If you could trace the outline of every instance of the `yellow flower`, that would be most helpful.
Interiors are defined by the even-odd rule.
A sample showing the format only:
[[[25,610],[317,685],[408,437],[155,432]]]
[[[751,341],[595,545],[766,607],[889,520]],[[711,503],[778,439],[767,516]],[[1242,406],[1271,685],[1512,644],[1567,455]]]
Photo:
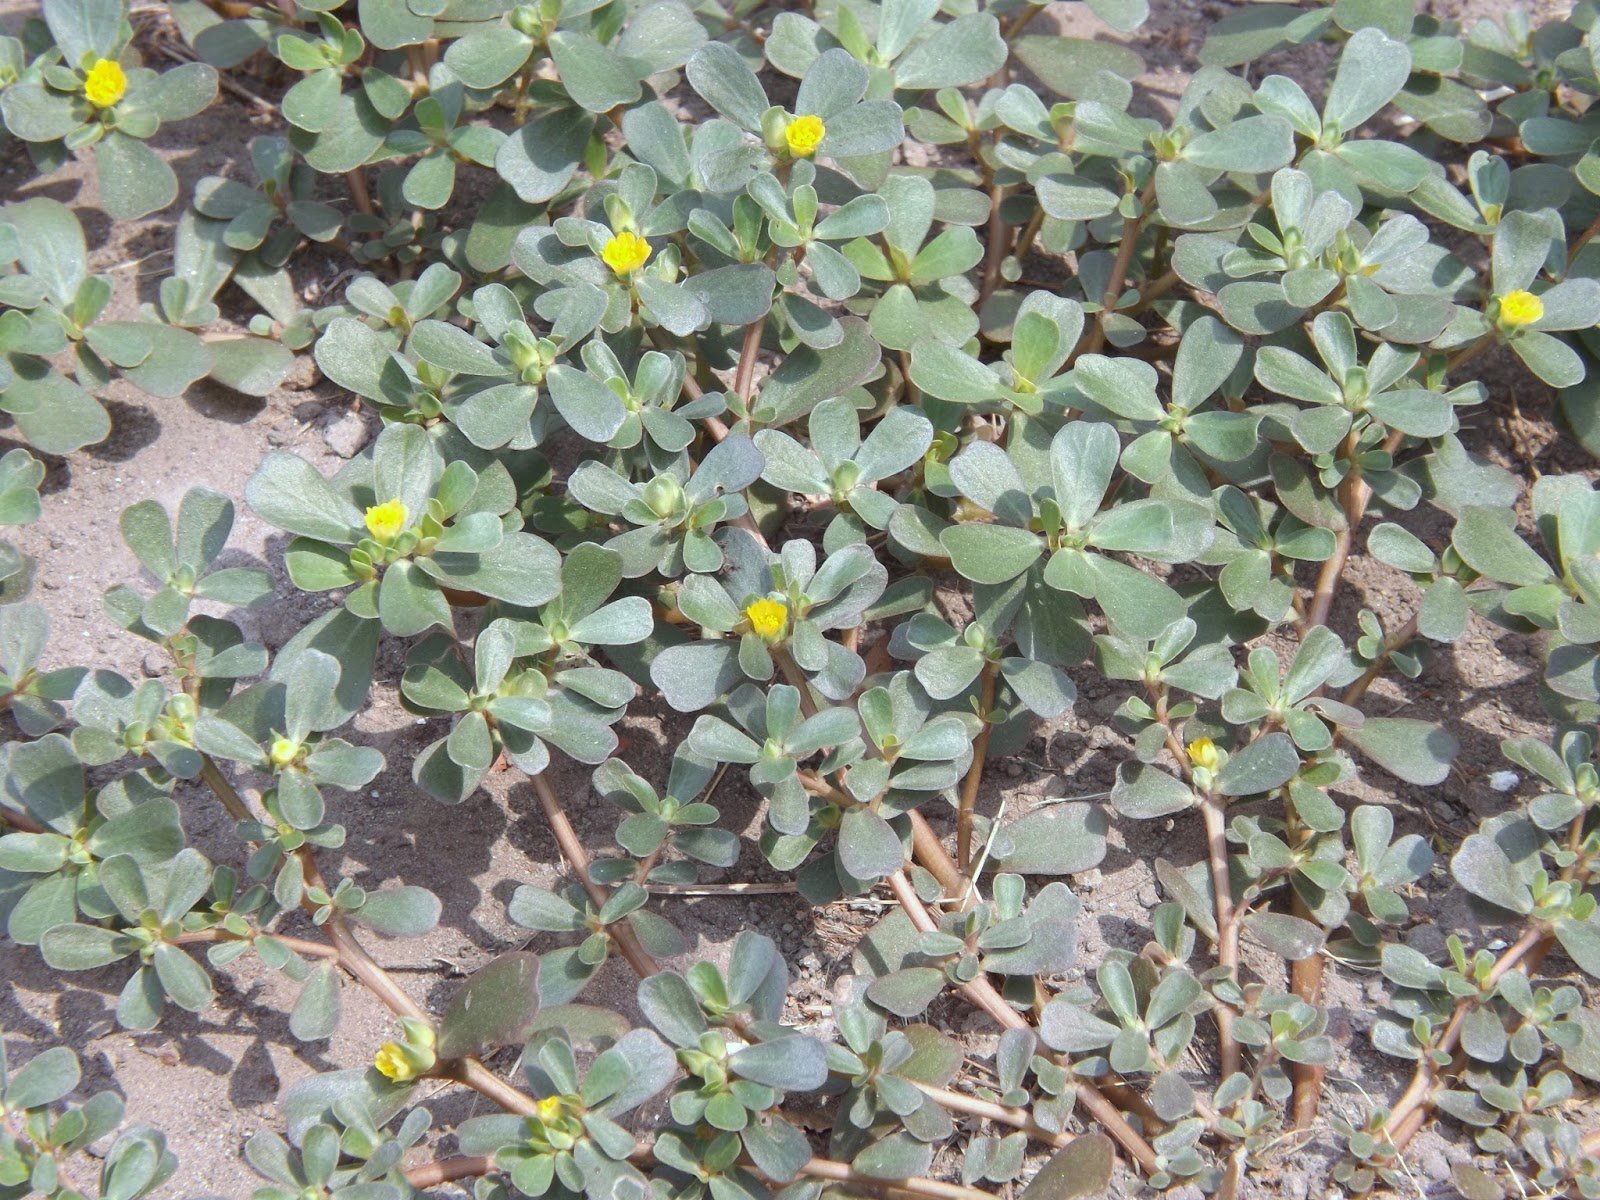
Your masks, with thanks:
[[[1193,766],[1209,770],[1215,770],[1220,761],[1220,753],[1211,738],[1201,737],[1189,743],[1187,747],[1187,754]]]
[[[1541,319],[1544,314],[1544,305],[1538,296],[1526,290],[1519,289],[1508,293],[1500,298],[1500,320],[1506,326],[1516,328],[1529,325]]]
[[[537,1101],[537,1118],[543,1122],[550,1123],[559,1120],[564,1114],[564,1106],[559,1096],[552,1096]]]
[[[127,79],[122,67],[117,61],[103,58],[95,60],[88,72],[84,84],[84,94],[91,104],[99,108],[110,108],[123,98],[127,89]]]
[[[380,543],[389,544],[404,530],[409,514],[408,506],[397,498],[374,506],[368,507],[365,511],[365,525],[370,535]]]
[[[783,602],[767,598],[754,600],[745,610],[745,614],[751,625],[752,631],[764,639],[773,640],[782,635],[787,624],[788,610]]]
[[[785,138],[790,153],[796,157],[809,158],[814,155],[826,132],[825,125],[821,118],[813,114],[796,116],[785,128]]]
[[[601,250],[601,260],[619,276],[626,276],[642,268],[651,256],[652,250],[647,240],[629,230],[614,234]]]
[[[418,1072],[400,1044],[391,1041],[383,1044],[377,1052],[374,1059],[374,1067],[387,1078],[395,1082],[404,1083],[416,1078]]]
[[[280,768],[286,767],[295,761],[302,749],[299,743],[286,737],[281,737],[274,740],[270,748],[269,757],[273,766]]]

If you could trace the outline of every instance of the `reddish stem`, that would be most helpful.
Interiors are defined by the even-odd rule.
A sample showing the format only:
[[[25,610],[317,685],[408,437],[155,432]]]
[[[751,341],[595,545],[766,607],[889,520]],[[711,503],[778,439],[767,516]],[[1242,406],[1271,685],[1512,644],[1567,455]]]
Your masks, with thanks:
[[[591,877],[591,861],[544,772],[530,777],[539,803],[563,856],[567,859],[596,909],[602,908],[609,898],[607,891]],[[625,917],[605,927],[605,932],[638,976],[642,978],[658,973],[659,966],[638,940],[637,936]]]
[[[1402,1150],[1424,1121],[1434,1102],[1433,1092],[1441,1073],[1431,1054],[1425,1052],[1420,1059],[1410,1084],[1392,1110],[1382,1132],[1387,1142],[1397,1152]],[[1532,966],[1542,959],[1552,939],[1541,927],[1530,923],[1515,943],[1506,949],[1490,970],[1482,986],[1487,990],[1513,968],[1526,961]],[[1477,996],[1467,996],[1458,1000],[1443,1034],[1431,1049],[1450,1055],[1455,1051],[1467,1016],[1479,1001]]]
[[[964,877],[970,872],[972,861],[972,835],[976,802],[982,781],[992,726],[989,719],[995,703],[997,664],[988,661],[982,669],[980,687],[980,715],[985,723],[974,740],[972,762],[963,781],[958,810],[956,863]]]

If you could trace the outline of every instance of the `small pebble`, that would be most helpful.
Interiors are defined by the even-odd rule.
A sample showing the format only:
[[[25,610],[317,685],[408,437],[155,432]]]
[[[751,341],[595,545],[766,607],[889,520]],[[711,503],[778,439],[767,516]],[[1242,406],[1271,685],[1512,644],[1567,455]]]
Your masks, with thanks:
[[[997,1052],[999,1043],[999,1035],[985,1030],[984,1026],[988,1019],[980,1014],[974,1014],[982,1019],[971,1021],[968,1028],[984,1031],[969,1033],[965,1039],[968,1058],[980,1060],[992,1060]]]
[[[303,390],[314,385],[318,377],[316,366],[311,355],[305,354],[295,355],[294,366],[289,375],[284,381],[283,387],[294,390]]]
[[[365,421],[358,411],[349,411],[327,426],[324,432],[324,439],[329,449],[342,458],[351,458],[361,450],[368,440],[368,429]]]
[[[148,678],[155,678],[160,676],[165,672],[169,661],[166,656],[158,652],[153,651],[144,655],[141,664],[142,671]]]
[[[1498,793],[1507,793],[1515,790],[1520,782],[1520,777],[1515,771],[1504,770],[1492,773],[1488,777],[1489,786]]]
[[[1430,1181],[1441,1182],[1449,1178],[1451,1173],[1450,1163],[1438,1147],[1430,1145],[1422,1148],[1417,1155],[1416,1163]]]

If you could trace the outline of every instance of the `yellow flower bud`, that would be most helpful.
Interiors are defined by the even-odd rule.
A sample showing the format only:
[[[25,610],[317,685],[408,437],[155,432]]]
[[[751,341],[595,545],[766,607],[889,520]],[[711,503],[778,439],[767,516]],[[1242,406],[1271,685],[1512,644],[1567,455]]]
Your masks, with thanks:
[[[401,1017],[400,1024],[405,1036],[406,1045],[413,1055],[425,1055],[426,1066],[431,1067],[434,1061],[433,1052],[437,1039],[434,1029],[427,1021],[409,1017]]]
[[[273,741],[269,751],[269,760],[274,767],[281,768],[287,767],[296,760],[300,753],[301,747],[300,743],[286,737],[279,737]]]
[[[1220,752],[1209,737],[1201,737],[1189,743],[1187,747],[1187,754],[1193,766],[1208,770],[1215,770],[1220,762]]]
[[[537,1101],[537,1116],[539,1120],[548,1124],[559,1120],[564,1114],[565,1110],[563,1102],[559,1096],[552,1096]]]
[[[417,1077],[418,1072],[401,1045],[391,1041],[383,1044],[377,1052],[374,1059],[374,1066],[379,1072],[392,1081],[400,1083],[408,1082]]]
[[[676,478],[670,475],[661,475],[650,481],[642,490],[642,498],[647,506],[658,516],[664,518],[678,514],[684,502],[684,495],[682,486]]]
[[[1503,325],[1513,328],[1519,328],[1537,322],[1544,314],[1544,306],[1540,297],[1526,290],[1518,289],[1508,293],[1500,298],[1500,320]]]
[[[401,1018],[404,1041],[388,1041],[381,1046],[374,1057],[373,1067],[388,1079],[398,1083],[404,1083],[415,1079],[436,1065],[437,1057],[435,1052],[436,1034],[427,1022],[414,1018]]]
[[[786,606],[783,602],[767,598],[754,600],[745,610],[745,616],[749,621],[753,632],[766,640],[774,640],[782,635],[787,625],[788,611]]]
[[[601,250],[601,259],[618,276],[630,275],[643,267],[651,256],[652,250],[647,240],[630,230],[614,234]]]
[[[409,513],[408,506],[397,498],[368,508],[365,512],[365,525],[370,535],[380,543],[387,544],[393,541],[405,529]]]
[[[785,128],[785,139],[790,152],[794,157],[809,158],[814,155],[826,132],[826,127],[821,118],[813,114],[796,116]]]
[[[123,98],[127,89],[127,78],[121,65],[116,60],[97,58],[90,68],[84,83],[84,93],[89,102],[97,108],[110,108]]]

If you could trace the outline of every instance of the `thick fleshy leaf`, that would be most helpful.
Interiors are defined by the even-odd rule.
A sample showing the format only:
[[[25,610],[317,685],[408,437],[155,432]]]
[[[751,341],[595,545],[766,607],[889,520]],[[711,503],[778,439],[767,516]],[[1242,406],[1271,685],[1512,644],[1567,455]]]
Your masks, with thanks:
[[[178,197],[178,180],[172,169],[146,142],[114,130],[97,145],[95,157],[102,203],[107,213],[119,220],[132,221],[164,208]]]
[[[540,1005],[537,983],[539,956],[526,952],[504,954],[478,970],[453,997],[438,1023],[438,1054],[447,1059],[480,1054],[504,1045],[519,1044],[529,1037]]]
[[[1104,812],[1085,803],[1051,804],[1005,827],[999,835],[1005,846],[997,845],[994,855],[1006,870],[1020,874],[1062,875],[1088,870],[1104,860],[1108,826]]]
[[[868,808],[858,807],[848,811],[839,825],[838,850],[841,866],[854,878],[864,880],[878,879],[900,869],[904,862],[905,853],[897,833],[882,816]]]
[[[594,119],[590,113],[575,107],[556,107],[539,114],[500,144],[495,160],[495,169],[520,199],[532,203],[542,203],[551,199],[566,185],[576,171],[593,129]]]
[[[1098,1133],[1089,1133],[1075,1137],[1069,1145],[1057,1153],[1034,1177],[1022,1193],[1023,1200],[1074,1200],[1103,1194],[1110,1184],[1116,1161],[1115,1147],[1110,1138]]]
[[[441,911],[440,901],[433,893],[419,886],[408,885],[369,893],[364,904],[354,913],[357,920],[373,929],[391,936],[413,936],[426,932],[437,924]]]
[[[1264,735],[1231,755],[1218,778],[1218,791],[1227,796],[1252,795],[1271,791],[1283,785],[1299,771],[1301,764],[1300,754],[1287,734],[1279,732]]]
[[[1450,869],[1457,882],[1469,892],[1499,907],[1521,914],[1531,912],[1534,903],[1532,890],[1520,871],[1504,849],[1490,835],[1474,834],[1466,839],[1451,860]]]
[[[1412,718],[1369,718],[1358,727],[1347,727],[1343,731],[1347,740],[1361,752],[1389,772],[1410,783],[1426,786],[1439,784],[1448,776],[1451,764],[1459,747],[1456,739],[1440,725]]]

